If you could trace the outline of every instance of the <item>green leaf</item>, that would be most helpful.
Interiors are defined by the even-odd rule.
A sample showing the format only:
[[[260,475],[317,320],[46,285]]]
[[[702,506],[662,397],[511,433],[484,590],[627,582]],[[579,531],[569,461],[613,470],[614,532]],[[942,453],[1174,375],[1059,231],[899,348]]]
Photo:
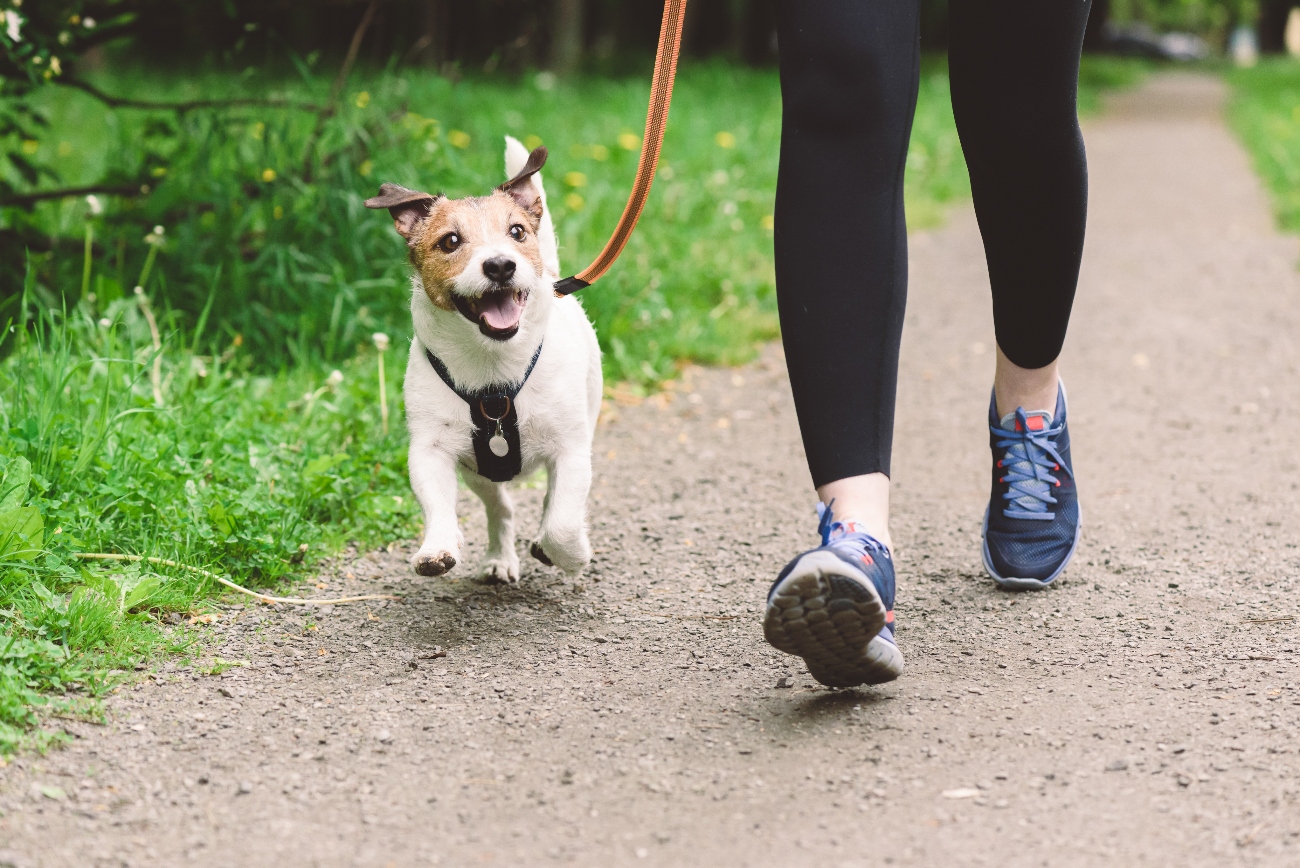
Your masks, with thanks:
[[[222,504],[218,501],[214,501],[208,510],[208,517],[212,522],[222,536],[228,536],[232,533],[234,526],[233,521]]]
[[[43,539],[43,520],[37,507],[21,507],[0,513],[0,559],[10,558],[31,561],[42,551]]]
[[[123,611],[129,611],[142,604],[161,588],[163,584],[163,578],[154,572],[139,577],[139,579],[129,590],[125,590],[119,608]]]
[[[26,497],[31,477],[31,465],[25,457],[16,457],[11,459],[5,471],[3,482],[0,486],[0,514],[21,506]]]
[[[168,578],[146,570],[137,561],[119,572],[93,574],[88,571],[82,571],[86,586],[102,593],[116,604],[119,615],[131,610],[143,604],[163,587]]]

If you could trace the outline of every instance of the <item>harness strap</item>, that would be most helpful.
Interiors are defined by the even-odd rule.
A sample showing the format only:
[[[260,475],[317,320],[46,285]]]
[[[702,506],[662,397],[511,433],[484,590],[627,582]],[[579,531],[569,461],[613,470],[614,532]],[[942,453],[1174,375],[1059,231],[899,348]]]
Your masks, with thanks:
[[[612,235],[594,262],[575,276],[560,280],[553,285],[556,295],[562,297],[591,285],[606,273],[625,247],[642,212],[650,191],[662,145],[671,99],[676,66],[679,54],[687,0],[666,0],[661,26],[644,137],[637,171],[629,199]]]
[[[505,397],[512,401],[527,382],[540,356],[543,344],[539,344],[519,384],[509,384],[498,388],[490,387],[472,392],[466,391],[457,386],[443,362],[426,347],[426,357],[435,371],[447,386],[459,397],[467,403],[472,405],[485,398],[494,398]]]

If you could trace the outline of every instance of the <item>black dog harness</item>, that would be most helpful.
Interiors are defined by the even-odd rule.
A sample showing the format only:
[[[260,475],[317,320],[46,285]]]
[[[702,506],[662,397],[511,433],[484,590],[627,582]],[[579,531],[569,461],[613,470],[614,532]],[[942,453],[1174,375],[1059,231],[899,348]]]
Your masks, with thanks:
[[[479,475],[495,482],[509,482],[520,473],[522,465],[520,433],[514,399],[526,383],[540,356],[543,345],[539,344],[520,382],[514,385],[496,386],[471,392],[464,391],[456,385],[445,365],[426,347],[426,355],[435,372],[454,393],[468,404],[474,428],[472,440]]]

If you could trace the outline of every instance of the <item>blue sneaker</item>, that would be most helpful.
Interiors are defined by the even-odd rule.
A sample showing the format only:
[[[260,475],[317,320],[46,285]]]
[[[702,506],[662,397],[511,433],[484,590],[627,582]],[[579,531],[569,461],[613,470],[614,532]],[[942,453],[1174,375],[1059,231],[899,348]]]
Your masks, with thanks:
[[[1080,511],[1070,455],[1066,396],[1063,384],[1059,389],[1055,412],[1017,410],[999,420],[994,399],[990,407],[990,443],[994,460],[990,501],[983,523],[983,561],[988,574],[1001,587],[1012,590],[1044,589],[1063,572],[1077,548],[1080,535]]]
[[[769,591],[763,629],[768,642],[781,651],[803,658],[811,675],[822,684],[836,688],[890,682],[901,674],[904,660],[894,640],[895,573],[888,548],[852,523],[835,522],[830,508],[818,504],[821,546],[797,557],[784,568]]]

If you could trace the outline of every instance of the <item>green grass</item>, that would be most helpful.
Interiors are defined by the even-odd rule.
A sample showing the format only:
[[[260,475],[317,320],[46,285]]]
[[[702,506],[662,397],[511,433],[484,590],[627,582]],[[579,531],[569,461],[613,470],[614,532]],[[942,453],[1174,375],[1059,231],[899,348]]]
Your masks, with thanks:
[[[546,173],[567,271],[576,271],[598,252],[623,206],[636,162],[636,132],[644,118],[647,81],[581,79],[547,88],[545,79],[449,81],[420,72],[356,75],[339,119],[328,124],[309,180],[301,156],[312,119],[282,111],[171,114],[107,109],[79,92],[50,88],[43,94],[53,125],[40,143],[68,185],[146,172],[160,183],[145,199],[115,202],[95,217],[80,200],[43,204],[33,218],[54,246],[33,263],[2,316],[13,319],[0,348],[0,754],[57,725],[57,715],[94,715],[98,698],[141,662],[191,646],[193,633],[165,621],[166,614],[199,609],[221,589],[192,571],[78,560],[78,553],[115,552],[166,558],[264,588],[355,539],[367,545],[412,536],[418,514],[405,480],[405,441],[398,390],[408,334],[406,266],[390,222],[360,205],[382,179],[459,195],[483,193],[501,180],[502,134],[541,138],[553,151]],[[603,340],[607,378],[647,388],[672,375],[681,361],[740,363],[777,334],[771,254],[771,217],[780,129],[779,86],[774,72],[705,64],[686,68],[680,76],[659,179],[640,227],[613,272],[582,298]],[[936,226],[947,204],[969,196],[942,63],[925,63],[905,187],[911,226]],[[145,72],[124,72],[98,81],[108,91],[154,99],[271,94],[321,98],[320,81],[209,73],[182,80]],[[1134,81],[1135,65],[1089,62],[1082,77],[1082,105],[1094,107],[1098,90]],[[393,334],[395,350],[387,353],[391,434],[382,433],[373,331]],[[162,350],[156,350],[145,308],[157,313]]]
[[[1278,225],[1286,232],[1300,232],[1300,64],[1289,58],[1265,58],[1256,67],[1231,69],[1226,76],[1234,91],[1227,111],[1230,123],[1247,148],[1254,166],[1270,193]]]
[[[138,661],[189,644],[184,631],[161,623],[163,613],[188,610],[223,589],[195,572],[136,564],[86,562],[75,557],[86,552],[138,553],[209,569],[259,587],[313,563],[349,539],[371,544],[411,535],[417,510],[406,482],[404,439],[397,389],[405,362],[401,345],[387,353],[389,402],[395,410],[389,435],[383,433],[378,399],[377,350],[361,353],[341,366],[340,376],[310,363],[270,377],[253,371],[247,351],[232,345],[213,357],[191,351],[203,336],[161,323],[166,342],[159,357],[144,315],[146,300],[134,294],[93,310],[87,302],[63,312],[40,308],[29,295],[24,306],[34,322],[15,324],[4,337],[15,345],[0,369],[0,477],[0,754],[13,749],[43,716],[94,714],[96,699]],[[162,358],[158,369],[161,403],[154,398],[154,358]]]

